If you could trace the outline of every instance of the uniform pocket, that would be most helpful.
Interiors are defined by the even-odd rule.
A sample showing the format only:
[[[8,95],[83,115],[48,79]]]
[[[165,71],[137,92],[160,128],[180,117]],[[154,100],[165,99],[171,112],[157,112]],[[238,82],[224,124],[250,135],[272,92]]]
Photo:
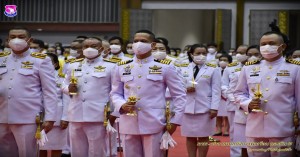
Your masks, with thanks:
[[[34,73],[33,69],[19,69],[19,71],[18,72],[23,75],[32,75]]]
[[[128,76],[121,76],[121,81],[124,82],[128,82],[133,80],[135,78],[131,75],[126,75]]]
[[[159,75],[147,75],[147,79],[154,81],[159,81],[163,80],[163,76]]]
[[[75,77],[79,77],[83,76],[83,73],[81,72],[75,72],[74,75]]]
[[[286,84],[292,84],[292,78],[277,78],[276,77],[275,82]]]
[[[250,78],[247,80],[249,84],[257,84],[261,83],[261,78]]]
[[[0,68],[0,75],[2,75],[8,71],[6,68]]]
[[[106,77],[106,73],[104,72],[96,72],[91,75],[94,77],[99,78]]]

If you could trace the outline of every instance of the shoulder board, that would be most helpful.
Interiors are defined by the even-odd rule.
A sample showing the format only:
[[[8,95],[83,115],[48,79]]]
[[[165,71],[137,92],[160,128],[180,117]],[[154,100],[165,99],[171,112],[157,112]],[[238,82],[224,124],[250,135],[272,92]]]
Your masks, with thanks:
[[[160,60],[154,59],[155,62],[159,62],[160,63],[169,65],[170,64],[172,60],[166,59]]]
[[[231,67],[239,65],[238,64],[238,62],[233,62],[229,64],[228,63],[227,67]]]
[[[107,62],[116,63],[120,62],[118,61],[105,58],[103,60]]]
[[[57,75],[61,78],[65,78],[65,74],[64,73],[60,73]]]
[[[291,59],[286,59],[286,62],[293,64],[300,65],[300,61],[295,60]]]
[[[40,53],[36,52],[32,52],[34,53],[31,53],[31,56],[35,58],[44,59],[47,57],[47,54]]]
[[[72,61],[69,62],[71,63],[80,62],[84,60],[84,58],[78,58],[80,59],[76,59]]]
[[[179,67],[181,67],[181,64],[174,63],[174,66]]]
[[[76,58],[73,58],[65,60],[66,63],[69,63],[75,60],[76,60]]]
[[[0,57],[4,57],[10,55],[12,53],[8,51],[2,51],[4,52],[0,52]]]
[[[246,66],[250,65],[259,64],[260,62],[260,60],[254,60],[256,61],[246,62],[245,64]]]
[[[217,65],[210,63],[206,63],[206,67],[207,66],[215,68],[217,67]]]
[[[118,66],[127,64],[133,61],[134,60],[129,60],[125,61],[121,61],[117,63],[118,65]]]
[[[180,65],[182,66],[180,67],[188,67],[189,63],[184,63]]]
[[[133,55],[129,54],[124,54],[126,57],[133,58]]]

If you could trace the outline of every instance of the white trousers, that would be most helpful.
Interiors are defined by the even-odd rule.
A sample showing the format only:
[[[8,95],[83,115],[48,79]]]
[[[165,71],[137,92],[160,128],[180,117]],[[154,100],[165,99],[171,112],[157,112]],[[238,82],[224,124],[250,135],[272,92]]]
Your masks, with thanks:
[[[32,157],[36,156],[37,152],[37,148],[35,136],[36,128],[37,128],[36,124],[7,124],[1,123],[0,126],[0,156],[3,157]]]
[[[104,157],[106,152],[105,149],[105,136],[106,132],[105,127],[104,127],[102,122],[70,122],[69,124],[71,151],[71,153],[72,157]]]
[[[230,124],[229,132],[230,138],[230,142],[234,142],[234,121],[235,111],[227,111],[229,126]],[[233,157],[237,157],[241,156],[241,148],[233,146],[230,146],[230,156]]]
[[[158,132],[160,133],[145,135],[130,135],[126,134],[121,135],[122,141],[123,141],[123,145],[124,157],[163,157],[163,152],[160,148],[160,140],[162,136],[163,132]]]

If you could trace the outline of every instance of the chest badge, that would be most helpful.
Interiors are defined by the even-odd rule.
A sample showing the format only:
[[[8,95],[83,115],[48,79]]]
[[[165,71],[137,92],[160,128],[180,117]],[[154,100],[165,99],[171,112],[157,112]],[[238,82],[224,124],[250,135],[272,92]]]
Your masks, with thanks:
[[[124,70],[123,75],[131,75],[131,70],[133,67],[133,65],[126,65],[125,67],[124,65]]]
[[[97,72],[105,72],[106,67],[100,66],[96,66],[98,67],[94,67],[96,73]]]
[[[155,65],[151,67],[149,67],[149,74],[161,74],[162,72],[161,68],[162,70],[162,67]]]
[[[33,67],[33,63],[29,61],[25,61],[27,62],[22,62],[21,61],[22,65],[21,67],[27,69],[32,69]]]

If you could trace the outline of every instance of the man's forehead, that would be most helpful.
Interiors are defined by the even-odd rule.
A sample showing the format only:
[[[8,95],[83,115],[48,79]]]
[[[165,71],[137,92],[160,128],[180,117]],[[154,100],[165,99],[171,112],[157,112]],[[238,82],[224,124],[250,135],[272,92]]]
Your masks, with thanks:
[[[263,40],[272,41],[279,41],[279,36],[276,34],[268,34],[270,35],[266,35],[262,36],[261,41]]]
[[[83,41],[84,46],[85,45],[96,44],[102,44],[99,40],[95,39],[87,39]]]
[[[27,34],[26,30],[19,29],[17,30],[10,30],[9,35],[27,35]]]
[[[150,35],[146,33],[136,33],[134,37],[135,38],[145,38],[149,39]]]

